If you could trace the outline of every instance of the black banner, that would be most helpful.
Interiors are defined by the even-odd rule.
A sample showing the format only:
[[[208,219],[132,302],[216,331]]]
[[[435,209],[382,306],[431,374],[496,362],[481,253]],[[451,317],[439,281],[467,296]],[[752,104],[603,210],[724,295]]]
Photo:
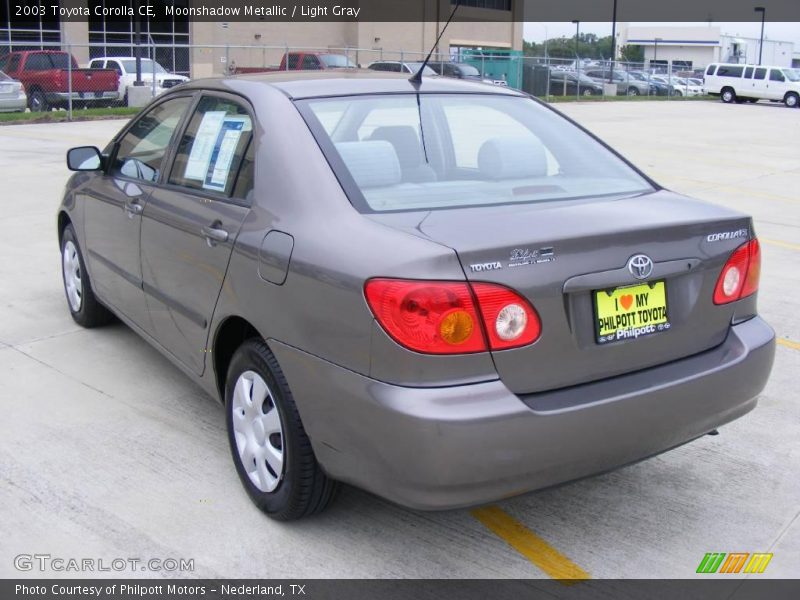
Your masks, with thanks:
[[[190,599],[217,600],[267,600],[275,598],[287,598],[307,600],[427,600],[440,599],[475,600],[524,600],[529,598],[625,600],[629,599],[732,600],[793,599],[800,597],[800,580],[778,580],[712,576],[708,579],[680,580],[595,580],[573,581],[538,580],[187,580],[183,579],[99,580],[0,580],[0,598],[7,600],[182,600]]]
[[[310,22],[316,21],[375,22],[438,22],[446,21],[457,0],[257,0],[104,0],[9,0],[9,10],[13,19],[58,18],[62,21],[78,21],[99,18],[128,21],[138,15],[144,20],[186,18],[193,21]],[[617,0],[617,21],[668,22],[761,21],[761,15],[754,12],[755,4],[765,8],[767,22],[800,22],[800,0],[637,0]],[[462,0],[455,21],[562,22],[577,20],[583,22],[611,22],[615,0]]]

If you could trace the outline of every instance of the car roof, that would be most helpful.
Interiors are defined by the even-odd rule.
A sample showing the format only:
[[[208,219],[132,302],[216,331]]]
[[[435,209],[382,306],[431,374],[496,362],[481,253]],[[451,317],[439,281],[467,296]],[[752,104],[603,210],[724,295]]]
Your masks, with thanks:
[[[292,99],[357,95],[411,93],[465,93],[492,94],[508,96],[524,96],[526,95],[512,88],[437,76],[423,76],[421,84],[416,85],[409,80],[408,74],[395,73],[353,68],[300,71],[283,71],[241,75],[225,78],[216,78],[191,81],[180,88],[185,89],[191,87],[202,88],[223,86],[226,81],[246,82],[256,92],[258,86],[267,86],[277,88]]]

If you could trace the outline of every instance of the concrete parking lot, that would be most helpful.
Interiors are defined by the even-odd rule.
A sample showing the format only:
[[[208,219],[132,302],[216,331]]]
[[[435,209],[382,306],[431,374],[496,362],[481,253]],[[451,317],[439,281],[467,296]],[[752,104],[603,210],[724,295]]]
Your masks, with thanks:
[[[713,101],[558,104],[558,108],[605,139],[664,186],[753,214],[763,246],[763,269],[759,300],[760,312],[773,325],[780,340],[773,374],[756,410],[710,436],[643,463],[566,486],[506,500],[489,509],[423,513],[404,509],[352,488],[344,488],[334,506],[321,516],[292,524],[273,523],[253,507],[241,487],[228,454],[223,411],[136,334],[119,324],[96,330],[82,330],[70,319],[62,289],[54,215],[67,174],[64,151],[75,145],[104,145],[124,122],[110,121],[0,127],[0,163],[3,176],[0,248],[0,560],[0,577],[81,575],[77,573],[16,571],[14,556],[41,552],[63,558],[194,558],[196,577],[405,577],[438,578],[589,576],[593,578],[690,578],[706,552],[772,552],[774,557],[762,577],[797,577],[800,560],[800,316],[800,152],[800,111],[769,104],[725,105]],[[159,573],[122,571],[116,575],[151,576]]]

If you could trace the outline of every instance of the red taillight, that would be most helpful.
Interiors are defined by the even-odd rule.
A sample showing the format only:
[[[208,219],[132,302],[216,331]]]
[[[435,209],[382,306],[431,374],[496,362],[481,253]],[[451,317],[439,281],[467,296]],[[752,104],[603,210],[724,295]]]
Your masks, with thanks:
[[[531,344],[539,337],[541,330],[541,324],[537,313],[530,303],[515,292],[507,288],[492,284],[484,283],[474,283],[470,285],[475,293],[492,350],[501,350]]]
[[[715,288],[713,300],[715,304],[726,304],[751,295],[757,291],[760,274],[761,259],[760,246],[757,239],[753,239],[736,249],[725,264],[721,272]]]
[[[538,338],[541,328],[538,316],[533,308],[525,299],[505,287],[484,283],[449,282],[385,279],[372,279],[365,284],[365,295],[369,306],[381,326],[398,343],[417,352],[433,354],[460,354],[512,348],[532,343]]]

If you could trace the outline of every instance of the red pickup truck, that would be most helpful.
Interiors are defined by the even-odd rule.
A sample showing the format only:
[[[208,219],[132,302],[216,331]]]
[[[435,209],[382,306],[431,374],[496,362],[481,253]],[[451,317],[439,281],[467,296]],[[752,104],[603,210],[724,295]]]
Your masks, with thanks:
[[[263,67],[241,67],[234,65],[229,65],[229,73],[234,74],[242,74],[278,71],[309,70],[319,70],[335,68],[356,68],[356,66],[346,55],[333,53],[319,52],[293,51],[284,55],[279,66]]]
[[[72,102],[75,107],[110,105],[118,100],[118,75],[114,69],[81,69],[73,57],[68,53],[59,51],[19,51],[8,53],[0,58],[0,70],[23,84],[28,98],[28,104],[31,111],[46,111],[54,107],[66,107],[72,93]]]

